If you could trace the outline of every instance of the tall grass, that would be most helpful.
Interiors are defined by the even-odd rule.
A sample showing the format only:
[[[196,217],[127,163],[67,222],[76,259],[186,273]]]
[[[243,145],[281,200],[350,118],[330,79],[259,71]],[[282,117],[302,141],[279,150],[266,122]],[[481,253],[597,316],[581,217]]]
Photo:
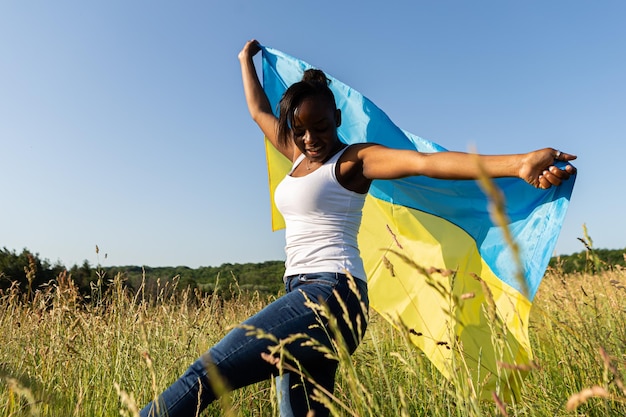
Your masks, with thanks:
[[[166,285],[160,286],[155,297],[141,291],[130,293],[121,276],[113,277],[106,291],[96,284],[91,300],[82,300],[69,276],[62,274],[55,282],[24,295],[15,287],[0,293],[0,324],[2,331],[0,350],[0,417],[35,416],[136,416],[138,409],[166,387],[185,370],[187,366],[234,326],[272,300],[231,287],[232,297],[228,300]],[[350,357],[337,348],[340,365],[337,386],[332,397],[323,392],[316,393],[339,416],[626,416],[626,271],[614,270],[596,275],[565,275],[557,271],[549,271],[535,299],[531,317],[530,332],[537,365],[526,377],[520,401],[512,405],[496,401],[483,402],[464,389],[466,376],[460,370],[450,381],[442,377],[421,352],[415,349],[405,335],[372,311],[368,331],[357,352]],[[211,405],[204,415],[272,416],[277,414],[275,387],[268,381],[233,392],[222,401]],[[100,284],[111,278],[102,276]]]

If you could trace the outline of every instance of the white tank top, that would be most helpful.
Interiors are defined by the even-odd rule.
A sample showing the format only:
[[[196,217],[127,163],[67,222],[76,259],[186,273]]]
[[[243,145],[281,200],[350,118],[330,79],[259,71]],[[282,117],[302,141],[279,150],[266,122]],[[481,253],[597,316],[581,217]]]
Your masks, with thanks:
[[[291,171],[275,189],[275,204],[285,219],[286,227],[286,267],[285,276],[304,273],[325,272],[336,272],[343,273],[347,271],[356,278],[367,280],[357,244],[357,234],[361,223],[362,211],[366,195],[345,189],[337,180],[335,171],[336,163],[347,147],[333,156],[318,169],[303,177],[292,177],[291,173],[305,159],[303,154],[294,163]]]

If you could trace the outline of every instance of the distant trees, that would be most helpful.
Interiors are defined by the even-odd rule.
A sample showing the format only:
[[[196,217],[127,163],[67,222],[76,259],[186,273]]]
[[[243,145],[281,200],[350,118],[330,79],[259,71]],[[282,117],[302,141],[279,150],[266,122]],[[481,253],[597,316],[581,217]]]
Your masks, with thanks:
[[[130,289],[155,297],[164,287],[171,291],[189,288],[206,293],[215,293],[227,298],[238,291],[256,291],[268,295],[276,295],[283,290],[284,263],[280,261],[236,264],[226,263],[216,267],[200,267],[195,269],[183,266],[167,267],[118,266],[112,267],[91,266],[86,260],[80,266],[74,265],[68,271],[63,265],[57,264],[52,265],[46,260],[41,260],[38,255],[24,249],[19,253],[4,248],[0,250],[0,293],[11,286],[18,285],[21,292],[30,298],[33,292],[42,286],[54,282],[62,272],[67,272],[83,296],[90,297],[96,291],[101,294],[118,274]],[[551,259],[549,267],[566,274],[577,272],[593,274],[616,267],[626,267],[626,250],[594,249],[588,244],[585,251],[568,255],[562,255]]]
[[[0,289],[4,289],[16,284],[20,286],[21,291],[29,294],[40,286],[53,280],[65,269],[62,265],[50,265],[47,260],[40,260],[38,254],[34,254],[25,249],[19,254],[4,247],[0,251]]]
[[[260,263],[252,263],[236,264],[226,263],[216,267],[201,267],[194,269],[182,266],[174,267],[144,267],[130,266],[102,268],[110,278],[120,273],[125,277],[127,284],[136,290],[145,282],[159,280],[163,285],[176,278],[179,288],[194,287],[204,292],[216,292],[223,296],[228,296],[232,290],[247,290],[275,294],[279,292],[283,287],[282,277],[284,273],[284,261],[267,261]]]
[[[577,272],[593,274],[617,267],[626,267],[626,249],[619,250],[599,249],[595,249],[588,247],[587,250],[569,255],[560,255],[551,259],[549,266],[563,273],[572,273]]]
[[[184,266],[164,267],[118,266],[111,267],[93,266],[86,260],[80,265],[75,265],[68,269],[58,264],[52,265],[46,260],[41,260],[39,256],[25,249],[20,253],[3,248],[0,252],[0,291],[17,284],[23,294],[29,294],[41,286],[54,281],[61,272],[67,272],[83,296],[91,296],[95,288],[100,292],[106,290],[110,282],[119,274],[125,282],[127,286],[136,291],[140,289],[146,293],[152,294],[167,285],[182,289],[190,287],[203,292],[215,292],[227,298],[234,291],[257,291],[267,294],[276,294],[283,289],[282,277],[284,272],[284,261],[268,261],[260,263],[231,264],[227,263],[217,267],[202,267],[194,269]]]

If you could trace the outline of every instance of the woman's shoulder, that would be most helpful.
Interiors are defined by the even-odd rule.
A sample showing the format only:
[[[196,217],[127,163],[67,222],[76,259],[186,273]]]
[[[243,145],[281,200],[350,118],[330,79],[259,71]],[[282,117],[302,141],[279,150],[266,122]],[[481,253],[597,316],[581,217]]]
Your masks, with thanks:
[[[343,152],[338,161],[338,166],[335,172],[338,182],[345,188],[356,193],[363,194],[367,192],[371,181],[364,176],[363,169],[363,156],[367,149],[378,145],[370,143],[355,143],[346,147]]]
[[[358,143],[354,143],[349,145],[348,146],[344,153],[352,154],[357,158],[362,152],[378,148],[385,148],[385,146],[378,143],[372,142],[362,142]]]

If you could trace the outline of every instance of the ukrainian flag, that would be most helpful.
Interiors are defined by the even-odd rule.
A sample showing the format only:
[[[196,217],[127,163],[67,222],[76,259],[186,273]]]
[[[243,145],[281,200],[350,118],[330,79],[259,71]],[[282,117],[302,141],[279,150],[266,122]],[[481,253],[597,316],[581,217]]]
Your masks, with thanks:
[[[553,252],[574,185],[574,178],[547,190],[536,189],[517,178],[486,180],[502,192],[505,202],[506,224],[494,224],[490,200],[478,182],[439,180],[423,177],[411,177],[400,180],[374,181],[365,203],[359,243],[367,274],[372,307],[408,335],[442,373],[457,383],[470,385],[461,388],[474,391],[484,398],[490,398],[493,392],[505,398],[518,394],[523,375],[532,363],[533,357],[528,335],[528,323],[531,304]],[[330,87],[342,112],[342,124],[338,131],[339,138],[347,144],[370,141],[396,148],[432,152],[446,151],[443,147],[402,130],[393,124],[386,114],[354,89],[329,76]],[[274,49],[263,47],[263,87],[274,109],[287,87],[300,80],[305,69],[312,68],[309,64]],[[277,185],[292,165],[266,141],[271,198]],[[285,226],[280,213],[272,206],[274,231]]]

